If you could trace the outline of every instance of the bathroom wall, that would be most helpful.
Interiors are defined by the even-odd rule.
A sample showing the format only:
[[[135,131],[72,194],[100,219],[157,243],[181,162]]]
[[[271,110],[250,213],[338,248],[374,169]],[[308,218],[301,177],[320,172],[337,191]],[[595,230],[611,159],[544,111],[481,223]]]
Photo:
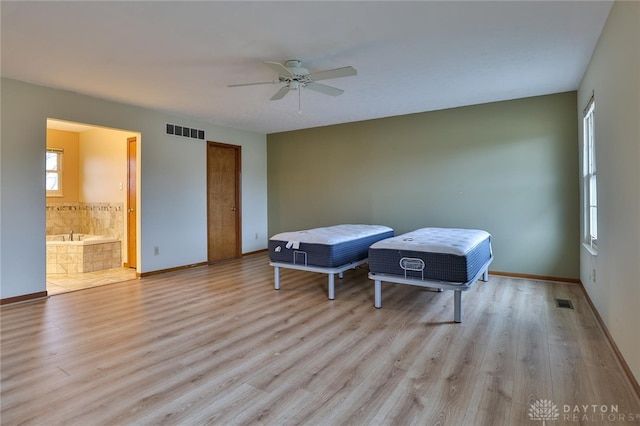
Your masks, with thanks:
[[[96,203],[117,202],[126,204],[127,162],[127,138],[136,137],[136,133],[122,131],[114,129],[107,129],[97,127],[79,134],[79,174],[81,184],[79,190],[79,201]]]
[[[79,173],[81,185],[79,192],[79,198],[82,209],[82,227],[87,229],[87,233],[114,237],[122,241],[122,258],[124,263],[128,262],[128,242],[126,224],[127,190],[127,162],[128,138],[136,137],[139,142],[140,138],[139,133],[108,128],[94,127],[92,129],[81,133],[79,141]]]
[[[80,202],[80,209],[81,229],[83,233],[113,237],[124,242],[126,238],[124,219],[125,208],[123,203],[114,202],[110,203],[90,203]]]
[[[71,230],[75,233],[107,236],[116,238],[122,241],[125,241],[124,222],[124,212],[125,208],[123,203],[96,203],[74,202],[52,202],[48,200],[46,207],[46,235],[69,234]]]
[[[47,198],[46,209],[46,235],[67,234],[72,230],[77,233],[86,233],[81,230],[81,218],[79,202],[75,201],[65,202],[57,202],[53,201],[49,198]]]

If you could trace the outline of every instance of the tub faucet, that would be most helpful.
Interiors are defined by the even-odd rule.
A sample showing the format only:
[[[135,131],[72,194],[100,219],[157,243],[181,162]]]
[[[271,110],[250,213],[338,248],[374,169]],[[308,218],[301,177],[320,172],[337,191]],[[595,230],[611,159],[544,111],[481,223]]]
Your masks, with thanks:
[[[71,230],[69,236],[69,241],[73,241],[73,230]]]

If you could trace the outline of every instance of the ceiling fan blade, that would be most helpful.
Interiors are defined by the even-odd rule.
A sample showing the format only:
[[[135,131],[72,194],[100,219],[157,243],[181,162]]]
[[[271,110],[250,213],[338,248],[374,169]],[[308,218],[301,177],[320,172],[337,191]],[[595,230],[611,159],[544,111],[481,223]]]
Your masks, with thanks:
[[[290,90],[289,86],[287,85],[285,85],[276,92],[270,99],[271,100],[278,100],[283,98]]]
[[[289,69],[282,64],[281,63],[269,61],[265,61],[266,64],[270,66],[277,72],[281,75],[289,76],[289,77],[293,76],[293,75]]]
[[[312,82],[305,85],[306,88],[316,91],[320,93],[332,96],[337,96],[341,95],[344,91],[340,89],[334,87],[319,83]]]
[[[316,81],[344,77],[357,75],[357,70],[350,66],[328,70],[311,73],[306,76],[313,81]]]
[[[235,84],[229,85],[226,87],[235,87],[250,86],[255,85],[274,84],[279,83],[279,81],[275,80],[274,81],[264,82],[249,83],[241,84]]]

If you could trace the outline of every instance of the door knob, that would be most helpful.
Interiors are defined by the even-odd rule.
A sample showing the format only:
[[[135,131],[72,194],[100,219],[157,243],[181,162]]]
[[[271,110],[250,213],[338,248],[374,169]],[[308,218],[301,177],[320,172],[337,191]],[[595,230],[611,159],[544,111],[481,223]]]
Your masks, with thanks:
[[[237,211],[237,208],[236,207],[232,207],[231,210],[233,211]]]

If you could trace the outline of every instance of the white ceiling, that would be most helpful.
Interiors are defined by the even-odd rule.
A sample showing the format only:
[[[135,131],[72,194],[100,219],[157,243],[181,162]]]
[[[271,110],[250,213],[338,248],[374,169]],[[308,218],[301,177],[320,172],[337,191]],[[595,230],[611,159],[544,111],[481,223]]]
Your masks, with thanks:
[[[201,119],[217,124],[266,133],[270,133],[575,90],[579,84],[610,9],[611,1],[410,1],[322,1],[249,2],[237,1],[173,1],[1,2],[2,76]],[[359,75],[322,82],[346,90],[341,96],[332,97],[305,89],[301,93],[302,114],[298,114],[298,92],[290,92],[283,100],[269,101],[280,85],[264,85],[230,88],[230,84],[276,80],[277,74],[264,61],[284,62],[288,59],[300,59],[311,72],[352,65]]]
[[[47,119],[47,128],[79,133],[82,133],[96,128],[95,126],[85,125],[81,123],[71,122],[61,120],[51,119]]]

